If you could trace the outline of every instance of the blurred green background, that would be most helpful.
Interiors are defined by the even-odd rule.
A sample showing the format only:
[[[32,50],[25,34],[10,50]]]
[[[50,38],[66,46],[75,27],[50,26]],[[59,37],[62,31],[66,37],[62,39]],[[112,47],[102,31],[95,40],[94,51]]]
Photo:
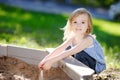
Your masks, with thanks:
[[[62,41],[63,35],[63,31],[59,29],[62,28],[65,26],[67,19],[69,15],[63,14],[54,14],[39,12],[26,11],[19,8],[16,8],[12,7],[2,4],[0,4],[0,43],[3,44],[10,44],[25,47],[32,48],[43,49],[50,47],[56,47],[64,41]],[[120,40],[119,42],[120,36],[120,24],[119,22],[111,21],[95,18],[93,18],[93,28],[94,26],[93,34],[94,34],[98,37],[96,37],[103,47],[105,54],[105,59],[107,63],[107,68],[120,68]]]

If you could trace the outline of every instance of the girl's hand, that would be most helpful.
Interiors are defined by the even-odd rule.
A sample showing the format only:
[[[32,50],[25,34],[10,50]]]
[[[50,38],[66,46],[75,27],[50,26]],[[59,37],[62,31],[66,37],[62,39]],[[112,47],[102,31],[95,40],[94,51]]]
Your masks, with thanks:
[[[43,70],[49,70],[52,66],[53,62],[54,63],[52,59],[47,59],[49,60],[46,60],[43,66],[42,65]]]
[[[45,59],[44,59],[38,64],[38,68],[41,70],[43,70],[43,68],[42,68],[45,62]]]

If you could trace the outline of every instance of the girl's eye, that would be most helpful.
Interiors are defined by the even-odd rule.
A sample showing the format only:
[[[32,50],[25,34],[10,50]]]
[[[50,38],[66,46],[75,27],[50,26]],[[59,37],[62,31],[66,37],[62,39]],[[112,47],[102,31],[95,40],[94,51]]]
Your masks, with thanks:
[[[83,25],[85,22],[82,22]]]
[[[72,23],[78,23],[76,21]]]

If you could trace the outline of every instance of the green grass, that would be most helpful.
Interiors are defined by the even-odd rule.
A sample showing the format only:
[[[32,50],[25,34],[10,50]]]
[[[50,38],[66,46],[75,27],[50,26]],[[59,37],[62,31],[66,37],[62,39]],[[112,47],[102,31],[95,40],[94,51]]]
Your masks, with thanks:
[[[66,16],[64,15],[59,15],[43,13],[33,12],[25,11],[18,8],[12,8],[7,6],[1,5],[0,8],[0,30],[1,34],[0,35],[0,39],[2,43],[15,44],[19,45],[32,46],[35,44],[38,46],[43,47],[49,47],[56,46],[62,42],[62,35],[63,35],[61,30],[59,29],[62,28],[65,24],[66,20]],[[16,39],[20,38],[19,39],[19,40]],[[34,47],[36,47],[35,45]],[[54,17],[56,18],[53,18]]]
[[[39,12],[36,12],[26,11],[19,8],[10,7],[2,4],[0,4],[0,43],[3,44],[11,44],[19,46],[27,47],[31,48],[35,48],[44,49],[48,47],[55,47],[62,43],[63,31],[60,30],[60,28],[64,27],[66,23],[68,16],[68,15],[63,14],[57,15],[59,14],[51,14]],[[120,36],[120,23],[116,22],[108,21],[100,19],[93,18],[93,28],[94,26],[93,32],[97,37],[98,41],[100,42],[104,49],[105,53],[105,57],[107,64],[107,68],[113,67],[116,68],[120,68],[120,62],[119,64],[120,56],[120,40],[119,42]]]

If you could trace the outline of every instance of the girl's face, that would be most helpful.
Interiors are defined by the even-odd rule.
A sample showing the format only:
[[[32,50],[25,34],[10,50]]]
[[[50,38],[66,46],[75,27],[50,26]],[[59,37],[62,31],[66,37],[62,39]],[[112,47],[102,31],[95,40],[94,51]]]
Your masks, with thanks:
[[[72,23],[72,29],[74,33],[80,35],[81,34],[85,34],[88,27],[88,15],[86,14],[81,14],[77,16],[78,17],[73,18]]]

